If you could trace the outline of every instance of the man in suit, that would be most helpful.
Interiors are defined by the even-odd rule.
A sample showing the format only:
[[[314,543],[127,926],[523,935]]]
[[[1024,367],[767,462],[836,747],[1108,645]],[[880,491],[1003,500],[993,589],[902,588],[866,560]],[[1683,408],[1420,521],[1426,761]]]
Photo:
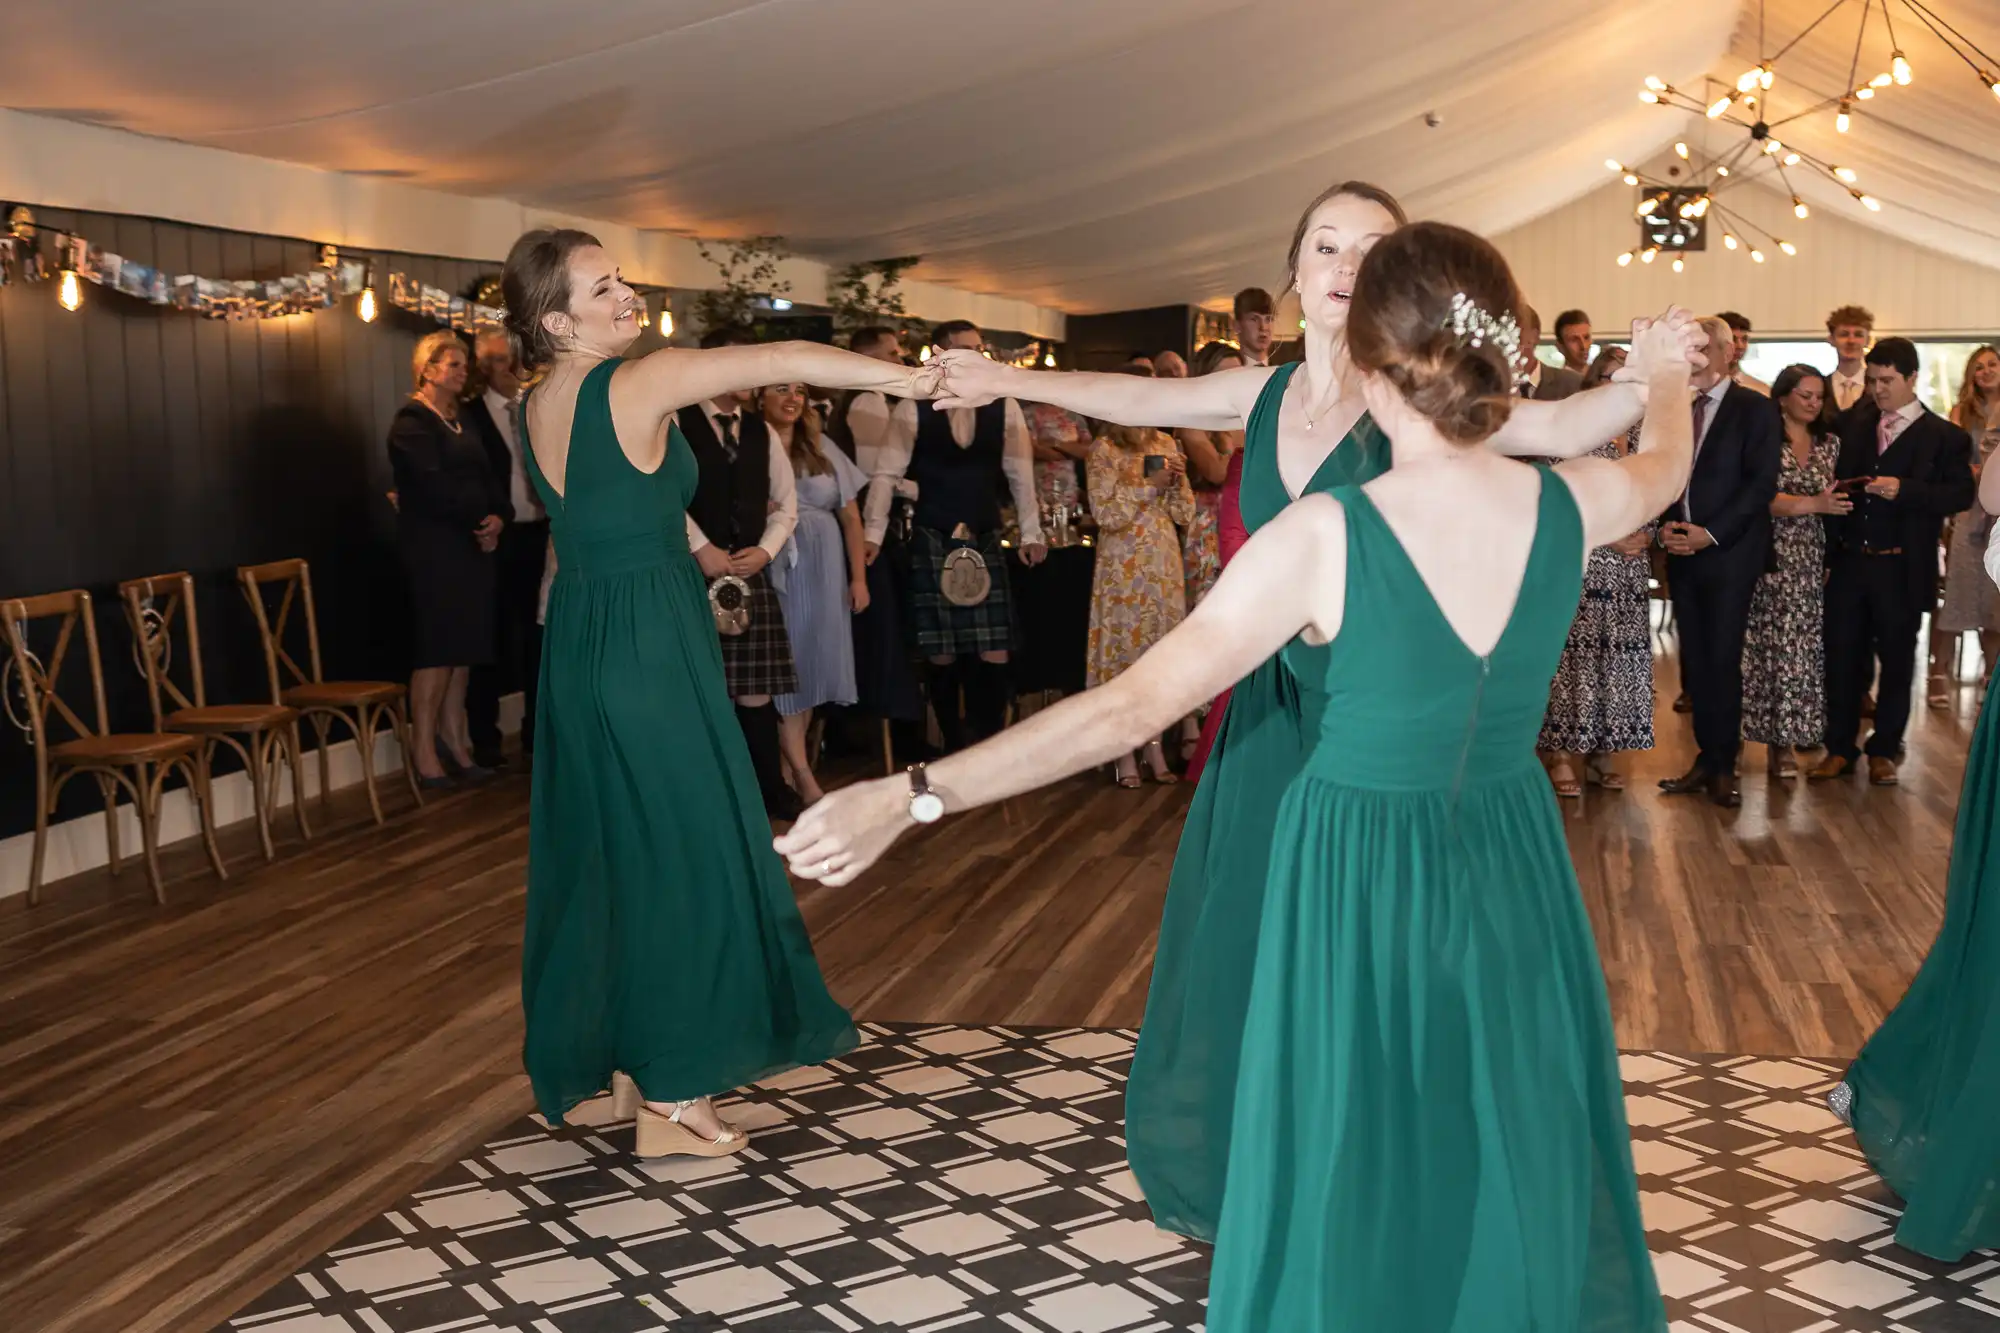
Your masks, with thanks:
[[[1743,371],[1742,363],[1750,346],[1753,329],[1748,318],[1734,311],[1723,311],[1719,316],[1731,330],[1730,360],[1728,375],[1739,385],[1756,391],[1769,398],[1771,386]]]
[[[1771,504],[1776,494],[1783,437],[1780,416],[1770,400],[1730,379],[1730,328],[1720,317],[1702,319],[1712,361],[1693,375],[1694,462],[1686,493],[1662,521],[1657,540],[1668,553],[1669,580],[1679,641],[1683,687],[1690,701],[1698,755],[1688,773],[1659,783],[1668,794],[1706,791],[1717,806],[1733,807],[1741,803],[1735,771],[1741,731],[1743,646],[1752,596],[1771,549]]]
[[[1872,341],[1874,317],[1866,308],[1851,304],[1836,308],[1826,318],[1828,341],[1837,353],[1837,366],[1828,379],[1835,413],[1842,415],[1870,407],[1867,390],[1865,356]]]
[[[1944,518],[1969,508],[1975,500],[1971,439],[1965,431],[1929,410],[1917,397],[1918,353],[1909,339],[1883,338],[1866,355],[1867,405],[1841,417],[1836,483],[1853,482],[1854,508],[1850,515],[1826,520],[1830,569],[1825,602],[1827,756],[1808,776],[1821,781],[1854,772],[1862,751],[1857,745],[1863,697],[1876,661],[1881,674],[1872,734],[1865,746],[1871,783],[1894,785],[1909,712],[1920,618],[1935,603],[1940,535]]]
[[[1581,390],[1582,380],[1579,374],[1569,369],[1548,366],[1534,354],[1542,332],[1539,316],[1533,307],[1524,305],[1521,312],[1521,356],[1517,371],[1517,391],[1521,397],[1538,400],[1557,400],[1566,398]]]
[[[1589,315],[1581,309],[1569,309],[1558,315],[1553,331],[1557,346],[1563,355],[1566,368],[1580,376],[1587,371],[1592,360],[1593,332]]]
[[[518,689],[524,698],[521,744],[524,755],[533,753],[541,638],[537,617],[550,527],[526,467],[516,408],[521,384],[509,337],[502,332],[480,334],[473,349],[483,389],[462,408],[462,417],[483,443],[500,492],[510,497],[498,546],[496,648],[493,664],[471,669],[466,702],[469,733],[477,763],[489,767],[504,767],[499,720],[501,694]]]

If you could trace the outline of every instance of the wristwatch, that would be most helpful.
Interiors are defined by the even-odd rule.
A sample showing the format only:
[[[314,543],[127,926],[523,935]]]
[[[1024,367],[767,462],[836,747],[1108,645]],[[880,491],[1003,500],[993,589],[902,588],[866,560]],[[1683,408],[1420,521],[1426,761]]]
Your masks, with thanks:
[[[927,825],[939,821],[945,812],[944,801],[929,786],[925,765],[918,762],[907,769],[910,780],[909,809],[910,816],[916,823]]]

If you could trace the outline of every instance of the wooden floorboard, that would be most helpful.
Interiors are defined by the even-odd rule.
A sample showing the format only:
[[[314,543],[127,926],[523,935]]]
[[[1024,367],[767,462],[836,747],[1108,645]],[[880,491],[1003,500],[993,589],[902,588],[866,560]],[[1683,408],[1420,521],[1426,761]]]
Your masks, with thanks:
[[[233,878],[218,884],[192,845],[167,851],[170,903],[154,907],[137,868],[58,883],[41,906],[0,900],[0,1323],[10,1333],[136,1333],[207,1329],[529,1107],[519,1056],[518,972],[528,783],[518,776],[371,824],[358,797],[343,795],[307,847],[290,838],[268,868],[241,827],[224,836]],[[1755,746],[1746,754],[1741,811],[1658,794],[1653,782],[1688,763],[1687,720],[1661,710],[1663,748],[1634,762],[1632,790],[1564,804],[1564,823],[1602,955],[1622,1046],[1683,1051],[1850,1056],[1907,984],[1939,923],[1951,826],[1974,702],[1969,686],[1950,713],[1918,712],[1901,789],[1771,783]],[[1140,1020],[1169,869],[1189,789],[1153,786],[1129,793],[1094,775],[911,836],[858,886],[801,891],[802,907],[834,994],[865,1020],[1133,1026]]]

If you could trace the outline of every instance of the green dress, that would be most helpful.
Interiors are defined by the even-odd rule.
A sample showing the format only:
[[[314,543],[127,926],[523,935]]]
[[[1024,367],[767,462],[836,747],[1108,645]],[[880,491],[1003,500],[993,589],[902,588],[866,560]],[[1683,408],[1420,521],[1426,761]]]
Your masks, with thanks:
[[[1274,656],[1234,687],[1186,820],[1169,883],[1146,1008],[1127,1088],[1126,1129],[1128,1160],[1159,1227],[1213,1242],[1222,1201],[1238,1060],[1274,825],[1281,796],[1302,767],[1317,727],[1321,677],[1314,651],[1296,643],[1287,655]],[[1246,425],[1239,503],[1244,526],[1253,534],[1291,502],[1277,468],[1278,411],[1296,362],[1272,373]],[[1389,467],[1388,438],[1364,415],[1318,469],[1305,490],[1307,495],[1374,479]]]
[[[1294,673],[1318,672],[1323,697],[1311,753],[1280,802],[1242,1047],[1234,1129],[1207,1316],[1210,1333],[1664,1333],[1667,1321],[1644,1237],[1606,988],[1553,795],[1534,751],[1550,686],[1580,594],[1584,552],[1581,521],[1566,483],[1543,469],[1535,539],[1509,625],[1488,656],[1474,655],[1445,618],[1393,533],[1358,486],[1334,490],[1348,517],[1344,623],[1330,647],[1283,651]]]
[[[852,1021],[827,992],[769,828],[743,737],[724,687],[719,644],[704,580],[686,544],[684,515],[697,481],[697,462],[677,429],[670,430],[664,463],[650,475],[632,467],[615,438],[608,397],[615,361],[589,371],[578,391],[563,496],[556,495],[526,447],[522,452],[551,521],[557,564],[546,615],[531,802],[526,929],[523,954],[524,1058],[539,1109],[552,1122],[605,1088],[614,1069],[632,1076],[648,1100],[685,1100],[726,1091],[785,1068],[820,1063],[858,1044]]]
[[[1945,915],[1939,935],[1908,992],[1863,1049],[1832,1098],[1836,1111],[1849,1121],[1870,1163],[1906,1205],[1895,1238],[1905,1247],[1936,1259],[1955,1263],[1973,1250],[2000,1249],[2000,885],[2000,672],[1995,672],[1966,762],[1948,873]]]

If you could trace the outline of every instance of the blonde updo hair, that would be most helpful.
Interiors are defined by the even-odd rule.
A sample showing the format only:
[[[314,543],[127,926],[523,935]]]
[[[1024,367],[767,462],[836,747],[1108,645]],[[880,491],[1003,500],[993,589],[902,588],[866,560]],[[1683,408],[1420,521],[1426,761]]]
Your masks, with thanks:
[[[545,314],[568,311],[571,292],[570,259],[578,249],[601,246],[596,236],[573,228],[542,228],[525,233],[513,244],[502,272],[502,298],[506,309],[505,326],[513,341],[518,362],[530,376],[546,368],[560,350],[557,339],[544,325]]]
[[[447,352],[453,349],[465,354],[465,344],[452,330],[441,329],[423,336],[415,345],[412,356],[413,391],[421,391],[425,383],[425,373]]]
[[[1360,266],[1346,330],[1355,366],[1383,377],[1450,442],[1467,446],[1486,440],[1506,424],[1512,409],[1517,371],[1507,352],[1490,335],[1474,346],[1471,335],[1452,331],[1452,302],[1459,293],[1493,319],[1519,319],[1522,298],[1505,260],[1489,242],[1467,230],[1441,223],[1423,222],[1403,227],[1378,241]]]

